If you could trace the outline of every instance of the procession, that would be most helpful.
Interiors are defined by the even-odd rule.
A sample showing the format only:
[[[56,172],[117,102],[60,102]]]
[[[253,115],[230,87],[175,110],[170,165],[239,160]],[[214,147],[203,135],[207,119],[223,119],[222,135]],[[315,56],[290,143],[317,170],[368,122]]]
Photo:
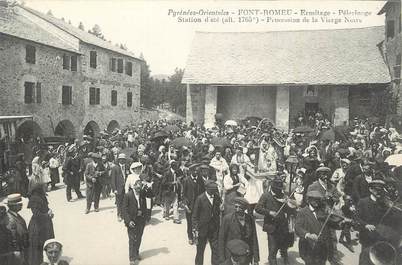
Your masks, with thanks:
[[[260,264],[260,251],[268,251],[268,264],[278,264],[278,259],[282,259],[284,264],[289,264],[287,249],[298,241],[299,255],[306,264],[337,264],[337,246],[342,243],[350,252],[359,254],[359,264],[393,264],[376,262],[400,262],[400,243],[402,212],[400,207],[402,138],[392,127],[387,129],[367,120],[354,119],[355,123],[340,134],[318,113],[313,117],[316,126],[301,125],[288,133],[277,130],[270,121],[245,120],[240,126],[232,120],[209,129],[176,121],[147,121],[137,126],[112,132],[102,131],[99,137],[84,136],[83,141],[72,140],[55,148],[38,144],[35,149],[31,175],[27,175],[27,166],[21,161],[17,162],[7,198],[2,206],[2,257],[7,261],[1,264],[55,264],[61,253],[62,243],[57,241],[57,234],[52,225],[53,214],[46,197],[62,179],[65,185],[65,203],[72,202],[73,197],[86,200],[86,207],[81,214],[96,214],[102,206],[102,198],[114,197],[116,208],[116,221],[127,227],[130,265],[141,260],[141,241],[154,210],[161,207],[165,222],[173,222],[187,231],[187,238],[181,238],[194,246],[194,264],[203,264],[205,247],[209,243],[211,250],[211,264]],[[259,241],[266,240],[257,237],[256,228],[267,232],[268,250],[259,248]],[[28,226],[18,213],[22,207],[29,207],[33,214]],[[185,220],[183,225],[178,210],[185,211]],[[263,218],[262,227],[256,225],[256,218]],[[28,205],[22,205],[22,195],[28,198]],[[85,187],[85,196],[80,191],[81,186]]]
[[[0,0],[0,265],[158,265],[204,265],[329,265],[402,265],[402,186],[401,1],[322,1],[293,3],[285,1],[216,1],[209,3],[195,1],[99,1]]]

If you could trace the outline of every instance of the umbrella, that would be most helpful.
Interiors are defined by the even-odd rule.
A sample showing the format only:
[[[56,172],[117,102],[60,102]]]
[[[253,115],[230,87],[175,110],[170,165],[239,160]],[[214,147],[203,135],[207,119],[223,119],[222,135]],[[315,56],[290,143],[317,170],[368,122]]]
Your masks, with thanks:
[[[194,144],[187,138],[183,137],[177,137],[179,138],[175,138],[171,143],[171,145],[175,147],[176,148],[178,148],[184,146],[190,146]]]
[[[214,146],[220,146],[224,147],[229,146],[231,145],[229,140],[227,138],[221,137],[213,137],[211,140],[211,144]]]
[[[158,131],[158,133],[157,131],[151,139],[152,141],[156,141],[161,139],[166,138],[168,137],[168,133],[164,131]]]
[[[298,126],[300,127],[296,127],[293,131],[293,133],[310,133],[314,131],[311,127],[305,126]]]
[[[321,135],[321,140],[325,140],[334,141],[335,139],[335,133],[333,129],[331,129],[324,131]]]
[[[168,132],[174,132],[172,133],[180,131],[180,128],[176,125],[170,125],[166,126],[164,129],[163,127],[163,131]]]
[[[225,123],[225,125],[232,126],[237,126],[238,125],[236,121],[232,120],[227,120]]]
[[[390,155],[389,158],[388,156],[384,162],[388,163],[391,166],[395,166],[397,167],[402,166],[402,154],[393,154],[395,155]]]

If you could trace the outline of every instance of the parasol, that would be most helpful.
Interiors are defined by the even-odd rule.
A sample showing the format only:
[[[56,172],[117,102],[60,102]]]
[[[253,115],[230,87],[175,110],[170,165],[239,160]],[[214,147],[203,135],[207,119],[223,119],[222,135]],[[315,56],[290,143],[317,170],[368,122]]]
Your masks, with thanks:
[[[390,156],[386,158],[384,162],[388,163],[391,166],[395,166],[397,167],[402,166],[402,154],[393,154],[395,155],[390,155]]]
[[[236,121],[232,120],[227,120],[225,123],[225,125],[230,126],[237,126],[238,125]]]
[[[223,137],[213,137],[211,140],[211,144],[214,146],[219,146],[226,147],[231,145],[229,140],[227,138]]]
[[[310,127],[306,126],[298,126],[300,127],[296,127],[293,131],[293,133],[310,133],[315,131]]]
[[[168,132],[174,132],[172,133],[179,132],[180,130],[180,128],[176,125],[170,125],[166,126],[164,129],[163,127],[163,131]]]
[[[153,141],[157,141],[168,137],[168,133],[164,131],[159,131],[155,133],[151,139]]]
[[[179,148],[183,146],[192,146],[193,144],[188,138],[182,137],[177,137],[179,138],[175,138],[171,143],[172,146],[176,148]]]
[[[324,131],[321,135],[321,140],[323,140],[334,141],[335,139],[335,133],[333,129],[331,129]]]

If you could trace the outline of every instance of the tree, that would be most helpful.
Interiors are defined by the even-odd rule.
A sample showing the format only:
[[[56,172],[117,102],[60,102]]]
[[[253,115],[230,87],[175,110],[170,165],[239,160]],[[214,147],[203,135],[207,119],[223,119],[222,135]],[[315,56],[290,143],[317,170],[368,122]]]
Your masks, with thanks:
[[[141,85],[140,90],[140,105],[149,108],[153,106],[153,96],[151,93],[153,85],[152,86],[153,81],[150,76],[150,73],[149,66],[144,58],[143,54],[141,53],[140,57],[144,62],[141,63],[141,67],[140,84]]]
[[[82,22],[80,22],[78,28],[84,31],[85,30],[84,26]]]
[[[97,24],[95,24],[91,30],[88,30],[88,33],[92,34],[99,38],[103,40],[106,40],[99,25]]]

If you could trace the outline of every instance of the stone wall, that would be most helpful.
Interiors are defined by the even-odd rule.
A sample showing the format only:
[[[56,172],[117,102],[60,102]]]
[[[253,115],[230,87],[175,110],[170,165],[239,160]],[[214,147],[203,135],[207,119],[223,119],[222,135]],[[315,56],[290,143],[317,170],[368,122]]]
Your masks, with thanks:
[[[109,123],[114,120],[118,122],[121,127],[137,122],[140,118],[140,61],[126,57],[123,59],[133,61],[133,73],[131,77],[124,73],[120,74],[111,72],[109,68],[109,60],[111,56],[121,58],[118,54],[93,46],[81,44],[80,49],[84,56],[78,56],[78,67],[77,72],[62,69],[63,54],[70,55],[74,54],[54,48],[3,35],[0,35],[0,61],[5,63],[1,64],[0,85],[0,109],[1,115],[34,115],[33,121],[38,124],[41,129],[43,136],[53,135],[53,131],[61,121],[71,122],[76,137],[81,137],[84,129],[88,122],[95,121],[101,130],[106,129]],[[24,82],[41,82],[41,103],[24,104]],[[92,86],[101,88],[101,105],[89,105],[89,90]],[[34,45],[36,49],[36,64],[25,63],[25,48],[27,44]],[[62,85],[72,86],[72,105],[62,105]],[[98,66],[96,70],[89,67],[89,50],[96,50],[98,54]],[[118,90],[118,99],[117,106],[111,106],[111,89]],[[127,91],[132,91],[132,107],[127,107]]]
[[[3,62],[0,66],[0,109],[1,115],[33,115],[33,121],[39,125],[44,135],[53,135],[53,130],[61,120],[67,119],[73,122],[76,131],[83,120],[84,106],[82,101],[83,95],[81,87],[81,80],[80,73],[62,69],[62,60],[63,54],[73,55],[72,54],[53,48],[47,46],[36,44],[4,35],[0,35],[0,61]],[[41,82],[41,103],[36,103],[28,104],[24,103],[24,82]],[[63,84],[72,86],[73,95],[72,100],[72,105],[61,105],[61,92]],[[36,64],[30,64],[25,62],[25,46],[28,44],[36,46]],[[80,58],[78,58],[78,64],[80,64]]]

